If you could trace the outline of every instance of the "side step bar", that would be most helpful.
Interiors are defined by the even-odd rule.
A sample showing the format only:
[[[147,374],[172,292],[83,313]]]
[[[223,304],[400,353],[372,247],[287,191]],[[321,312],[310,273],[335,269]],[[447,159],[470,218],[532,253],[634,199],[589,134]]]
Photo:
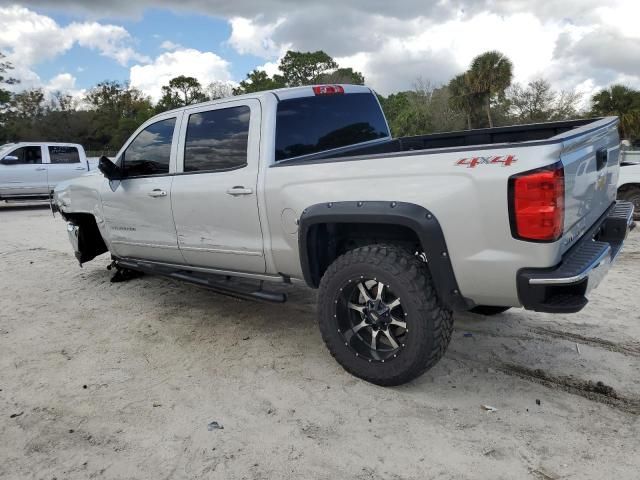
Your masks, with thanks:
[[[186,270],[177,270],[169,269],[154,265],[150,263],[129,261],[119,259],[115,259],[116,265],[121,267],[146,273],[160,275],[194,284],[208,289],[217,293],[248,300],[256,300],[274,303],[285,303],[288,296],[284,293],[269,291],[262,289],[262,281],[259,287],[254,289],[249,285],[232,285],[228,277],[224,277],[217,275],[208,275],[200,273],[196,273]]]

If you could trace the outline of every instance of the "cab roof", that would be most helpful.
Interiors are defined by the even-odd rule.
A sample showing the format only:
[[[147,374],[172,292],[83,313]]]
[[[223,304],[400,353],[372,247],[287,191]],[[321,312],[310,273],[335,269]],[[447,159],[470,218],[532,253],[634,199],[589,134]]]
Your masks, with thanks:
[[[219,104],[231,101],[231,100],[260,99],[269,96],[274,96],[279,100],[286,100],[294,98],[310,97],[315,95],[313,88],[319,86],[323,86],[324,84],[274,89],[218,99],[191,105],[184,106],[161,113],[161,115],[172,112],[178,112],[189,108]],[[343,88],[345,94],[356,93],[369,93],[374,94],[373,90],[366,86],[361,85],[343,84],[329,84],[332,86],[338,86]]]

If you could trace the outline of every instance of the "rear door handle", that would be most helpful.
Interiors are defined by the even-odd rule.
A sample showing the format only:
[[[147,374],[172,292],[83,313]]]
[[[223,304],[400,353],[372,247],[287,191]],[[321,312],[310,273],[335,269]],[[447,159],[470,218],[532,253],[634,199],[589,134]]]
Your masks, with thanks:
[[[150,192],[147,194],[151,197],[157,198],[158,197],[165,197],[167,196],[167,192],[163,190],[159,189],[155,189]]]
[[[235,186],[232,188],[228,189],[226,193],[233,196],[248,195],[252,194],[253,190],[249,188],[246,188],[242,186]]]
[[[43,171],[47,169],[44,167],[39,167],[34,170],[36,171]]]
[[[86,167],[80,166],[82,167],[75,167],[75,170],[86,170]]]

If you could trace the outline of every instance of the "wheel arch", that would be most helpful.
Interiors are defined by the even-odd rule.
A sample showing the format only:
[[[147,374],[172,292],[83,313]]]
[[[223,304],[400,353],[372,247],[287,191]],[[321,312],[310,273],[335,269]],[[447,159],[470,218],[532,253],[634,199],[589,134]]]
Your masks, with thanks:
[[[455,310],[468,310],[475,304],[461,294],[454,273],[442,228],[434,214],[422,206],[410,203],[391,201],[348,201],[346,202],[332,202],[313,205],[306,208],[301,215],[299,225],[299,251],[302,271],[306,282],[311,288],[317,288],[326,269],[336,258],[349,249],[349,241],[355,242],[354,247],[362,246],[362,242],[374,243],[383,242],[405,243],[409,246],[415,245],[419,250],[424,253],[440,299],[447,306]]]
[[[622,184],[618,186],[617,191],[619,193],[626,190],[633,188],[639,188],[640,190],[640,181],[631,181]]]

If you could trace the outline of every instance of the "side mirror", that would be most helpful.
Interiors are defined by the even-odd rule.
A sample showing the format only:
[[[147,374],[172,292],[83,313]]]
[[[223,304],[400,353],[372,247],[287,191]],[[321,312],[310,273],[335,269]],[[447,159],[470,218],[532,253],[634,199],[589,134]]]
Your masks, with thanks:
[[[18,163],[19,161],[19,157],[12,155],[8,155],[6,156],[0,160],[0,164],[1,163],[5,165],[13,165]]]
[[[99,159],[98,168],[108,180],[119,180],[123,178],[123,174],[122,169],[115,164],[106,156],[103,156]]]

